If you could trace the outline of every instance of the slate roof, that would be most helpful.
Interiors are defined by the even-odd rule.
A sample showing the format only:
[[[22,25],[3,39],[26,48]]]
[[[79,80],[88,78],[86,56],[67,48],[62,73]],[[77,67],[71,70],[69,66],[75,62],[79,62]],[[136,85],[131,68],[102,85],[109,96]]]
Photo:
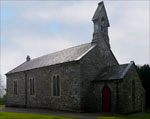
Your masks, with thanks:
[[[100,72],[97,78],[95,79],[98,80],[112,80],[119,79],[123,79],[126,74],[130,68],[133,64],[135,62],[130,62],[130,64],[117,65],[113,66],[106,67],[101,71]]]
[[[29,70],[42,67],[58,64],[67,62],[80,60],[85,54],[95,47],[95,45],[90,43],[86,43],[88,44],[85,44],[77,46],[70,48],[60,51],[46,55],[33,59],[27,62],[25,62],[9,72],[6,74],[9,74],[17,72]]]

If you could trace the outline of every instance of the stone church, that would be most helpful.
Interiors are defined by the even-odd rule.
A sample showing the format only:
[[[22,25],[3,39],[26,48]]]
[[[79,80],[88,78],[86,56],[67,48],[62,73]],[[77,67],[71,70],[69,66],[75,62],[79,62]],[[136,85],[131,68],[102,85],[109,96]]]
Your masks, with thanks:
[[[100,2],[98,6],[92,19],[94,26],[93,40],[90,43],[84,44],[53,53],[36,58],[31,60],[29,56],[27,57],[26,61],[6,74],[7,78],[7,106],[11,106],[31,108],[45,108],[53,110],[60,110],[82,112],[112,112],[124,114],[128,113],[141,111],[144,109],[145,97],[145,93],[144,89],[141,84],[140,78],[133,61],[127,64],[119,64],[112,51],[111,51],[108,32],[109,22],[105,8],[104,3]]]

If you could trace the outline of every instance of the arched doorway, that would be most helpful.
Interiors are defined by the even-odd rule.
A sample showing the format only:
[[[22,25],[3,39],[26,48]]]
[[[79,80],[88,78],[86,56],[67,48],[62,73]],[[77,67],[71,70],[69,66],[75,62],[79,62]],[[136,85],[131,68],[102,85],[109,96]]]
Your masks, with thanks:
[[[111,112],[112,104],[111,95],[112,97],[111,92],[111,91],[109,87],[107,86],[106,85],[103,89],[102,94],[102,111],[105,112]]]

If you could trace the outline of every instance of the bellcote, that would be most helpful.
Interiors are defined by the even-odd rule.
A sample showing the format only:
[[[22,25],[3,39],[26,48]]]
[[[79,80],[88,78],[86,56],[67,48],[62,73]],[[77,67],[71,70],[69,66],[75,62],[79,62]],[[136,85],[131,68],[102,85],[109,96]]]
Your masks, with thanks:
[[[105,3],[102,2],[98,3],[98,6],[96,10],[92,19],[92,20],[94,24],[94,30],[92,43],[96,43],[100,41],[100,39],[101,39],[105,40],[108,46],[110,47],[109,43],[108,28],[110,25],[109,26],[109,21],[107,15],[104,4]]]
[[[96,10],[92,19],[92,20],[94,23],[98,22],[102,22],[102,23],[105,27],[109,27],[110,25],[109,26],[109,21],[107,15],[104,4],[105,3],[102,2],[98,3],[98,6]]]

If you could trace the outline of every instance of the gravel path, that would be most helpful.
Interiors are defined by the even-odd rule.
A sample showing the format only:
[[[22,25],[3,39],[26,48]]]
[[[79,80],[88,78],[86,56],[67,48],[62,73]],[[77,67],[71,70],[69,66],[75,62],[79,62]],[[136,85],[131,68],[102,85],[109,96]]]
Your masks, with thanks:
[[[25,113],[32,113],[36,114],[49,115],[54,115],[59,116],[70,117],[84,119],[97,119],[95,118],[99,117],[103,115],[99,113],[81,113],[71,112],[59,111],[55,111],[43,109],[37,109],[23,108],[18,108],[7,107],[3,108],[0,108],[0,111],[3,112],[10,112]]]

